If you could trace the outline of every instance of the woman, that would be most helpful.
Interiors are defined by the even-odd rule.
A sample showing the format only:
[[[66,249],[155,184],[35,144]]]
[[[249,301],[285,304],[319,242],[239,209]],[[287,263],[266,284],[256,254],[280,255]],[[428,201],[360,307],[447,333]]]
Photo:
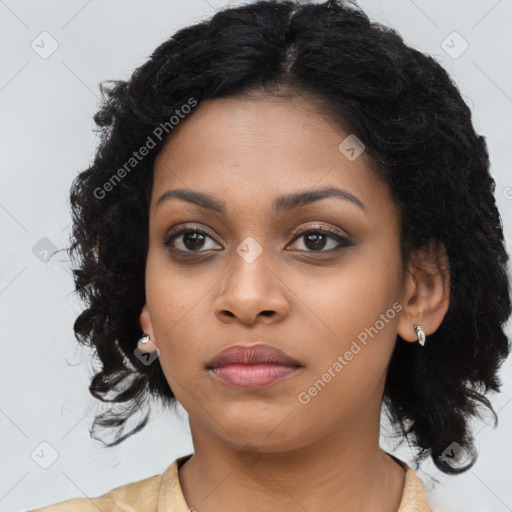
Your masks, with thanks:
[[[470,111],[452,80],[435,60],[405,45],[397,32],[371,21],[355,4],[332,0],[320,5],[263,1],[218,12],[212,19],[181,30],[159,47],[131,78],[104,89],[106,101],[94,119],[104,135],[93,165],[77,177],[71,190],[73,233],[70,254],[80,257],[74,273],[77,291],[88,307],[74,322],[77,339],[94,347],[104,367],[92,380],[90,391],[97,399],[127,404],[127,412],[100,416],[94,426],[119,429],[114,446],[144,427],[149,417],[125,436],[122,428],[131,415],[155,396],[166,407],[180,402],[188,414],[195,452],[174,460],[165,473],[121,486],[100,497],[70,500],[36,510],[244,511],[275,510],[404,512],[431,510],[423,483],[407,464],[379,447],[381,405],[402,436],[418,447],[417,463],[429,456],[442,472],[455,475],[472,467],[477,459],[468,422],[481,404],[493,410],[484,393],[501,389],[497,371],[511,349],[502,328],[511,312],[501,221],[495,203],[485,138],[474,132]]]

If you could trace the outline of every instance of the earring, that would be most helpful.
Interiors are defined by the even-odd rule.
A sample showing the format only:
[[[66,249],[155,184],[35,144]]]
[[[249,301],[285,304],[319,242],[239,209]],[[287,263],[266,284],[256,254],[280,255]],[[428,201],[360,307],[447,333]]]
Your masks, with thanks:
[[[158,351],[158,349],[151,340],[149,334],[145,334],[138,340],[137,347],[140,347],[141,345],[145,345],[149,343],[151,344],[146,346],[148,347],[148,348],[153,346],[156,348],[153,350],[147,352],[154,352],[155,350]]]
[[[420,325],[414,325],[414,328],[416,332],[418,338],[417,342],[418,341],[422,347],[423,345],[424,347],[426,338],[425,339],[425,334]]]
[[[146,334],[140,338],[138,342],[138,344],[143,343],[141,344],[145,344],[149,342],[150,341],[150,337],[149,334]]]

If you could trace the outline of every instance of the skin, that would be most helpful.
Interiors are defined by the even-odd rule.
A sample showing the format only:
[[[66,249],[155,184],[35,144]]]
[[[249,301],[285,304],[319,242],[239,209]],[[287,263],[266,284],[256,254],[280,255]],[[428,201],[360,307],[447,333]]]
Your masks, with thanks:
[[[228,510],[332,511],[383,512],[396,512],[402,496],[405,472],[379,446],[380,415],[386,371],[398,333],[407,343],[418,340],[413,325],[420,324],[427,336],[438,328],[448,308],[449,286],[444,249],[430,247],[416,253],[404,278],[401,271],[400,244],[400,216],[387,186],[370,172],[365,153],[351,162],[337,147],[349,134],[317,113],[307,99],[278,99],[266,97],[205,100],[174,129],[156,160],[150,208],[149,237],[146,272],[146,300],[139,322],[152,341],[141,349],[148,351],[159,349],[159,361],[174,394],[188,413],[195,453],[178,471],[187,505],[201,512]],[[299,372],[267,388],[248,391],[229,387],[215,379],[204,365],[227,345],[267,342],[298,360],[304,366]],[[306,404],[299,403],[298,395],[311,387],[366,328],[372,326],[397,302],[403,308],[373,337],[323,389]],[[271,204],[276,197],[296,191],[314,190],[328,186],[344,189],[361,201],[365,210],[345,199],[327,198],[275,216]],[[227,215],[215,213],[177,198],[154,206],[162,194],[177,187],[205,192],[225,202]],[[184,222],[189,229],[206,229],[212,236],[195,245],[183,234],[174,239],[174,248],[190,253],[198,246],[191,259],[179,258],[162,242],[168,231]],[[340,245],[330,237],[317,246],[296,233],[298,228],[327,228],[350,240],[338,253],[328,252]],[[254,237],[263,252],[250,264],[235,251],[246,237]]]

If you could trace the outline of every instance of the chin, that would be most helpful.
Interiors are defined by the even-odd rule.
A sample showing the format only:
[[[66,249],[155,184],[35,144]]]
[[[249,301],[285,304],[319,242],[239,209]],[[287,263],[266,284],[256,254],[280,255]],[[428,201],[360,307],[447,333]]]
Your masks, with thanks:
[[[231,436],[226,437],[226,431],[218,432],[220,436],[228,443],[243,451],[266,453],[282,453],[300,449],[312,442],[311,435],[311,429],[306,426],[302,429],[297,424],[295,430],[291,430],[291,423],[286,420],[282,421],[281,417],[271,422],[266,421],[256,422],[253,417],[244,422],[241,417],[237,424],[230,423],[228,431]]]

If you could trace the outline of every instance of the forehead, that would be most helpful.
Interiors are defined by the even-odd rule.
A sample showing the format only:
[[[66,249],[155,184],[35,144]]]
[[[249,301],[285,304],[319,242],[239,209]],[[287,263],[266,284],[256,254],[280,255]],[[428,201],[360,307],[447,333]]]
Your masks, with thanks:
[[[190,115],[174,128],[155,161],[152,200],[152,208],[161,194],[170,189],[179,188],[206,191],[230,201],[262,205],[263,200],[292,191],[336,186],[350,192],[372,209],[380,199],[389,203],[390,197],[388,189],[370,170],[364,150],[351,135],[319,113],[314,105],[302,99],[262,98],[255,99],[223,98],[203,101]],[[350,152],[351,146],[356,150]]]

